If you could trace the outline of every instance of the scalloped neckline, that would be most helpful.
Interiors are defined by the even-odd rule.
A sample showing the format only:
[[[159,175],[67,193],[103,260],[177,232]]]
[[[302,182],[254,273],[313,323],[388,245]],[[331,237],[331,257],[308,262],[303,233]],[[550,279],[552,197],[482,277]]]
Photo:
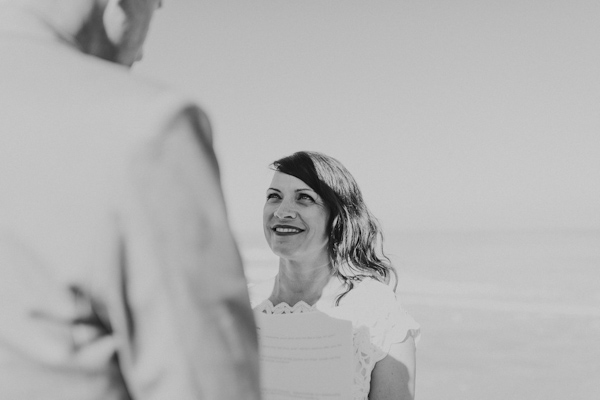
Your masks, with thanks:
[[[311,312],[317,310],[316,304],[311,306],[303,300],[298,301],[295,305],[291,306],[285,302],[281,302],[274,306],[273,302],[269,299],[267,299],[262,303],[266,306],[264,311],[269,310],[271,314],[276,312],[285,313],[294,313]]]

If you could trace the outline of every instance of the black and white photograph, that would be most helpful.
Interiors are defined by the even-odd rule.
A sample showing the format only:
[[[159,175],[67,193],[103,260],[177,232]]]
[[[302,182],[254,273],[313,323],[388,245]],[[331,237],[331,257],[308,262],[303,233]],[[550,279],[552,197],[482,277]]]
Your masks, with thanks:
[[[0,399],[14,400],[507,400],[597,400],[600,394],[600,2],[588,0],[457,1],[425,0],[0,0]]]

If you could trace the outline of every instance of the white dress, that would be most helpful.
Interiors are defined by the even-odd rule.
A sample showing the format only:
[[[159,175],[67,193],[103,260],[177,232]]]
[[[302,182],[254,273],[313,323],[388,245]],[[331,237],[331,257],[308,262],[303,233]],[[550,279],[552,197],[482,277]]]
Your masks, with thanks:
[[[367,400],[370,388],[371,375],[376,363],[384,358],[388,353],[392,344],[404,342],[409,337],[413,337],[417,341],[420,335],[420,325],[403,309],[391,287],[372,279],[366,279],[356,284],[353,289],[341,299],[339,306],[332,303],[310,305],[302,301],[292,306],[282,303],[275,305],[268,299],[274,284],[274,278],[262,283],[249,287],[252,308],[256,313],[277,314],[286,314],[319,311],[334,314],[339,318],[343,318],[352,322],[355,366],[353,392],[353,400]]]

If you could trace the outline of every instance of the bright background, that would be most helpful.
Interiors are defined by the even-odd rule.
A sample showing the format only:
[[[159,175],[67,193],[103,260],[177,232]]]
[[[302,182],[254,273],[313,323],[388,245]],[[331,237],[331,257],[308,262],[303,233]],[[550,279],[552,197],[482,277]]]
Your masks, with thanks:
[[[356,177],[373,212],[388,230],[421,229],[430,230],[600,228],[600,2],[593,0],[548,1],[544,0],[466,1],[242,0],[167,0],[156,16],[147,42],[145,59],[133,70],[166,82],[196,97],[210,116],[216,137],[216,148],[222,164],[223,180],[233,226],[240,232],[261,232],[261,212],[271,161],[299,150],[318,150],[340,159]]]
[[[278,263],[262,237],[261,214],[272,161],[299,150],[318,150],[340,159],[356,177],[371,208],[384,225],[387,250],[400,274],[399,292],[405,307],[422,326],[423,333],[418,349],[417,399],[422,400],[596,400],[600,391],[600,153],[600,3],[596,0],[505,0],[501,1],[351,0],[166,0],[151,29],[144,59],[133,71],[166,82],[195,97],[211,117],[232,226],[237,234],[250,283],[274,274]]]

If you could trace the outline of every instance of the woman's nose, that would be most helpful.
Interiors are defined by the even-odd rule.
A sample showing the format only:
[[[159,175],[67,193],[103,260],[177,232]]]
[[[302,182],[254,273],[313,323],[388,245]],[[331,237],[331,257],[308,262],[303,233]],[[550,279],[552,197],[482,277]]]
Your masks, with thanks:
[[[276,217],[280,219],[290,218],[294,218],[298,215],[292,205],[285,201],[283,201],[275,211],[274,213],[275,217]]]

